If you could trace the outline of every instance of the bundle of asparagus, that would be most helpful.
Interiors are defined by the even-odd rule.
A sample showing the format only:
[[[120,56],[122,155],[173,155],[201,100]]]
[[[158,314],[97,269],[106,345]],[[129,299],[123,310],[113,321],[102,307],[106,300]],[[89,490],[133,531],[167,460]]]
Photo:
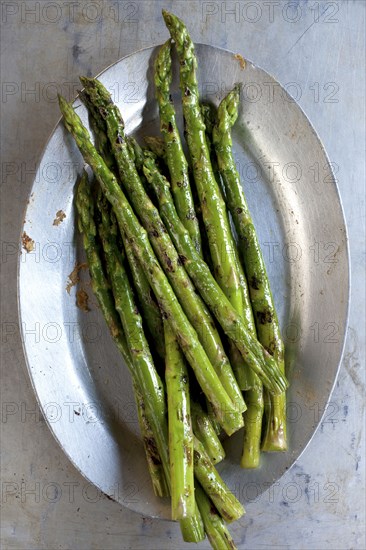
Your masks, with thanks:
[[[154,491],[157,496],[171,496],[172,520],[179,520],[184,540],[196,543],[207,535],[214,549],[236,548],[224,524],[240,518],[245,510],[220,477],[214,465],[226,456],[219,437],[221,430],[230,436],[244,425],[242,468],[258,467],[261,447],[265,450],[286,450],[284,350],[265,266],[232,153],[231,129],[238,115],[239,90],[236,86],[221,103],[218,109],[200,104],[196,74],[197,62],[193,44],[183,23],[175,16],[163,10],[163,16],[176,47],[180,66],[180,80],[186,136],[193,176],[184,153],[170,91],[172,79],[171,39],[162,46],[156,59],[154,77],[160,116],[161,138],[147,138],[145,149],[125,133],[122,116],[104,86],[96,79],[80,77],[84,88],[80,96],[88,110],[95,144],[73,108],[60,96],[59,101],[65,124],[94,175],[93,184],[84,170],[77,187],[76,206],[93,289],[112,336],[131,373],[141,432]],[[237,243],[231,229],[229,215],[233,220],[238,238]]]

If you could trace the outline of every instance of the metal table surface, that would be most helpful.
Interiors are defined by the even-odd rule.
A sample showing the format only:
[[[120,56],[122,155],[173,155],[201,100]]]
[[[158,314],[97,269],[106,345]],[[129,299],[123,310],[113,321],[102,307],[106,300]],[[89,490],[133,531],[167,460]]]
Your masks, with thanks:
[[[94,75],[119,58],[140,48],[164,42],[168,35],[161,17],[162,7],[172,10],[185,20],[195,41],[207,43],[239,52],[272,74],[295,97],[310,119],[323,142],[336,173],[349,233],[352,277],[349,325],[344,355],[337,383],[319,429],[303,455],[278,483],[257,498],[254,492],[245,517],[230,527],[239,548],[257,549],[270,547],[294,549],[365,549],[364,507],[365,465],[364,461],[365,359],[364,289],[365,185],[365,43],[365,5],[364,1],[217,1],[213,2],[181,1],[36,1],[23,1],[2,1],[1,68],[2,87],[1,110],[2,148],[1,173],[1,267],[2,275],[1,325],[2,331],[1,392],[2,407],[1,436],[2,493],[1,498],[1,541],[5,549],[172,549],[189,548],[182,542],[178,524],[145,518],[107,499],[86,482],[70,463],[50,433],[37,406],[26,369],[18,327],[16,287],[16,275],[21,221],[38,160],[48,137],[59,117],[55,94],[59,91],[70,99],[76,95],[79,74]],[[314,402],[314,419],[324,413]],[[203,542],[197,548],[208,548],[208,542]],[[313,261],[324,261],[322,254]]]

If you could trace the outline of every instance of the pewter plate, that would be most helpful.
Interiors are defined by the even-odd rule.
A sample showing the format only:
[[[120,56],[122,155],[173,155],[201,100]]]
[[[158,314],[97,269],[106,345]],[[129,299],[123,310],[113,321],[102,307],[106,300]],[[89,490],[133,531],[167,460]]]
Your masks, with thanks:
[[[349,271],[346,229],[340,200],[333,172],[321,142],[302,110],[270,75],[247,61],[244,68],[233,53],[204,45],[197,45],[200,87],[203,98],[216,104],[237,81],[243,86],[240,114],[233,133],[235,155],[266,262],[286,346],[287,371],[290,384],[287,407],[289,450],[283,454],[263,454],[260,469],[246,472],[238,466],[243,438],[241,432],[226,441],[227,459],[217,467],[230,487],[243,503],[254,499],[283,475],[299,457],[312,438],[329,401],[340,363],[346,330],[349,295]],[[84,257],[76,227],[73,194],[75,180],[83,166],[83,161],[71,137],[59,123],[48,141],[35,178],[24,220],[23,244],[28,244],[28,252],[23,248],[19,263],[19,307],[25,353],[31,380],[45,418],[53,434],[72,462],[92,485],[85,485],[85,499],[98,499],[97,489],[126,506],[147,516],[169,518],[169,501],[154,498],[137,423],[129,374],[110,337],[84,274],[82,285],[89,295],[90,312],[86,313],[76,307],[76,286],[66,291],[68,276],[77,262],[82,262]],[[124,116],[127,132],[140,136],[158,133],[158,112],[152,82],[152,65],[157,49],[149,48],[122,59],[101,74],[100,79],[110,89]],[[175,72],[173,97],[180,115],[178,77]],[[86,111],[77,98],[74,105],[87,125]],[[62,221],[54,223],[60,209],[67,215]]]

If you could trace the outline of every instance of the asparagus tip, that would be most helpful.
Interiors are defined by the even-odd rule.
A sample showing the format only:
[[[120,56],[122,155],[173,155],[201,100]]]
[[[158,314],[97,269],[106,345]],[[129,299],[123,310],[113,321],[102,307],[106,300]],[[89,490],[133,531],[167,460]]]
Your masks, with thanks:
[[[58,93],[57,95],[58,99],[59,105],[61,109],[67,105],[67,101],[66,100],[62,95]]]
[[[86,88],[95,86],[95,82],[93,78],[88,77],[84,76],[79,76],[79,79],[83,86]]]
[[[163,8],[162,13],[163,17],[165,22],[168,27],[173,23],[174,19],[179,19],[171,13],[164,9]]]

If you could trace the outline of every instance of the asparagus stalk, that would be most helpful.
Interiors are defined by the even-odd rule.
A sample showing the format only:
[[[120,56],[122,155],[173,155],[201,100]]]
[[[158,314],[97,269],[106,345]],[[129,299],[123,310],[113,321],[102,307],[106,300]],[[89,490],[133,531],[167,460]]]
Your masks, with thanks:
[[[244,418],[244,442],[241,463],[241,467],[251,468],[255,468],[259,466],[263,410],[263,387],[259,378],[243,361],[235,345],[231,341],[229,349],[229,354],[230,360],[241,390],[248,390],[244,395],[247,405]],[[206,107],[203,111],[206,117],[206,132],[208,135],[208,142],[211,148],[210,153],[213,164],[220,175],[217,155],[213,142],[216,141],[216,147],[224,149],[222,141],[226,139],[224,131],[218,134],[216,128],[216,121],[219,123],[218,117],[220,113],[214,112],[214,108],[209,109]],[[235,246],[236,259],[238,267],[241,283],[243,302],[242,300],[243,309],[241,313],[246,327],[255,338],[257,335],[246,277],[238,255],[237,249]],[[219,174],[220,182],[221,178]]]
[[[144,173],[154,189],[158,199],[161,216],[168,231],[184,264],[186,270],[208,306],[216,317],[225,333],[236,345],[247,363],[261,379],[264,385],[274,392],[282,391],[288,385],[284,376],[279,370],[272,357],[246,329],[243,319],[236,311],[218,285],[211,273],[207,265],[197,253],[188,233],[178,218],[170,192],[169,184],[165,177],[161,175],[151,154],[145,152]]]
[[[244,445],[241,463],[242,467],[257,467],[259,463],[261,431],[263,410],[263,391],[260,381],[255,373],[250,371],[238,354],[234,343],[230,341],[229,356],[240,388],[244,389],[247,384],[251,386],[248,395],[247,409],[244,414]],[[229,296],[231,302],[244,320],[246,328],[256,337],[256,333],[247,282],[238,257],[229,224],[227,222],[227,236],[231,237],[230,246],[234,253],[234,257],[229,258],[230,264],[236,267],[240,282],[241,292],[241,300]],[[220,183],[220,178],[217,159],[212,142],[212,137],[214,126],[214,108],[208,105],[201,105],[201,112],[206,128],[206,140],[208,152],[212,167],[212,173],[216,182]],[[181,67],[181,86],[193,83],[195,76],[194,59],[191,68],[186,70],[186,66]],[[178,31],[179,21],[171,21],[169,15],[167,24],[176,42],[180,40],[179,31],[186,31],[181,27]],[[187,101],[190,106],[183,112],[188,113],[186,121],[192,120],[192,134],[196,131],[194,135],[198,136],[197,127],[194,126],[195,118],[190,119],[189,115],[197,105],[193,106]],[[178,53],[183,59],[190,55],[183,49],[179,51],[183,39],[177,45]],[[193,158],[193,149],[196,145],[192,137],[191,153]],[[210,237],[215,233],[210,231],[208,235],[210,244]],[[227,211],[222,203],[222,213]],[[221,190],[217,186],[217,198]],[[213,256],[215,266],[218,259]],[[192,93],[192,85],[188,88]],[[186,102],[183,97],[183,107]],[[206,210],[202,209],[204,215]],[[210,248],[212,254],[212,244]]]
[[[193,242],[198,252],[201,253],[201,240],[198,222],[195,212],[194,203],[189,181],[188,168],[188,164],[184,154],[176,120],[175,110],[170,93],[170,88],[172,80],[171,45],[169,39],[160,49],[154,65],[154,79],[160,115],[160,128],[165,144],[165,159],[169,170],[173,196],[177,211],[182,222],[188,231]]]
[[[244,508],[229,489],[218,473],[213,464],[202,443],[194,436],[194,460],[195,476],[207,494],[215,505],[220,514],[225,521],[230,522],[240,518],[245,512]]]
[[[196,482],[195,487],[196,499],[203,521],[205,530],[213,550],[236,550],[235,544],[224,522],[216,508],[210,500],[198,482]]]
[[[148,283],[131,249],[127,248],[125,251],[128,261],[134,285],[147,327],[159,357],[164,358],[164,339],[163,326],[160,312],[154,296]],[[82,101],[88,109],[89,115],[89,120],[95,139],[95,144],[97,151],[101,154],[107,165],[114,173],[118,173],[115,160],[109,143],[105,121],[99,115],[84,89],[79,94]],[[129,146],[133,151],[135,163],[142,168],[143,156],[143,151],[134,138],[129,137]]]
[[[203,219],[207,233],[211,257],[213,263],[215,277],[220,286],[236,310],[240,312],[242,308],[242,294],[240,286],[240,280],[235,257],[234,246],[225,205],[221,192],[213,172],[205,132],[205,126],[201,112],[199,101],[198,85],[196,75],[197,62],[193,43],[183,22],[174,15],[163,9],[163,17],[171,35],[174,40],[180,64],[180,81],[186,137],[191,158],[194,177],[199,197]]]
[[[212,110],[208,107],[203,107],[204,118],[200,109],[196,70],[197,64],[193,44],[185,26],[177,17],[163,10],[163,16],[171,35],[175,42],[180,62],[180,84],[182,92],[183,110],[186,126],[187,141],[193,162],[193,171],[200,200],[203,217],[207,233],[211,256],[215,272],[216,279],[238,313],[244,316],[245,321],[252,315],[246,283],[240,270],[238,259],[235,252],[235,243],[232,236],[225,205],[211,162],[210,145],[205,134],[205,124],[203,118],[212,127]],[[239,379],[243,368],[241,364],[236,361],[237,371]],[[231,354],[235,360],[235,349]]]
[[[166,320],[164,324],[165,346],[165,376],[167,392],[168,408],[169,447],[171,485],[171,499],[172,519],[175,520],[193,516],[195,508],[193,462],[193,436],[191,418],[188,373],[186,365],[173,331]]]
[[[244,390],[244,398],[248,409],[244,412],[244,433],[242,454],[240,464],[242,468],[258,468],[260,460],[261,437],[262,431],[262,423],[264,407],[263,396],[263,386],[260,379],[254,371],[247,366],[234,343],[230,342],[229,354],[230,360],[240,388]]]
[[[66,129],[72,134],[84,159],[91,167],[108,200],[112,206],[121,231],[125,236],[127,245],[132,247],[158,300],[159,306],[172,327],[182,350],[194,371],[202,390],[212,404],[219,420],[224,429],[230,434],[238,428],[237,423],[232,421],[237,413],[235,407],[223,387],[204,350],[193,328],[190,324],[169,283],[151,247],[147,233],[140,225],[116,179],[92,144],[88,133],[78,116],[64,98],[60,96],[59,102]]]
[[[94,220],[94,206],[87,174],[84,170],[77,188],[76,205],[79,216],[78,221],[79,230],[83,235],[83,243],[87,258],[91,279],[91,285],[111,334],[132,376],[136,402],[139,415],[139,421],[147,458],[148,465],[155,493],[159,496],[165,496],[169,494],[169,487],[164,475],[161,458],[158,449],[157,440],[152,426],[158,422],[152,423],[146,410],[146,397],[140,389],[138,379],[133,365],[131,356],[118,314],[115,310],[113,296],[111,292],[109,283],[105,276],[98,245],[96,239],[96,228]],[[161,406],[160,395],[155,402],[157,411]]]
[[[164,336],[163,324],[160,311],[153,292],[131,248],[127,247],[125,251],[133,281],[135,290],[138,298],[138,302],[142,310],[143,318],[146,323],[150,338],[150,341],[153,342],[156,352],[161,359],[164,359],[165,355]]]
[[[118,166],[121,180],[131,200],[132,204],[149,234],[150,241],[160,261],[187,316],[196,330],[203,346],[225,390],[238,410],[233,422],[239,428],[242,424],[241,414],[245,409],[245,404],[213,320],[202,300],[198,297],[167,232],[157,210],[147,195],[134,165],[131,161],[124,133],[124,124],[118,109],[111,101],[110,94],[101,83],[94,79],[80,78],[89,97],[95,108],[99,109],[106,122],[108,135]]]
[[[206,129],[206,139],[210,155],[211,162],[215,178],[219,185],[224,195],[215,149],[213,143],[213,137],[212,135],[217,116],[217,108],[211,104],[203,103],[201,106],[201,110]],[[234,344],[230,341],[228,355],[239,386],[241,390],[246,390],[258,384],[258,379],[256,375],[244,362],[239,352]],[[244,272],[237,253],[237,247],[234,245],[234,250],[242,292],[242,311],[239,311],[243,318],[246,324],[246,328],[256,337],[255,325],[249,295],[248,287]]]
[[[133,386],[135,398],[137,404],[137,408],[139,424],[146,455],[148,467],[155,495],[161,497],[167,497],[170,495],[169,486],[166,480],[163,467],[157,446],[154,434],[146,414],[146,407],[143,395],[139,388],[137,383],[133,380]]]
[[[221,193],[223,190],[221,186],[221,182],[215,150],[212,141],[212,132],[213,128],[216,118],[216,108],[212,104],[206,103],[202,103],[200,107],[205,128],[207,146],[209,151],[210,159],[214,176],[216,181],[220,187]]]
[[[229,210],[232,215],[240,244],[240,250],[249,285],[249,289],[259,340],[266,349],[278,362],[281,372],[285,373],[284,354],[284,345],[281,337],[278,319],[263,258],[258,239],[248,207],[232,153],[232,146],[231,129],[238,117],[239,88],[235,87],[223,100],[219,106],[217,122],[213,132],[214,142],[221,174],[224,182]],[[285,416],[286,400],[285,392],[277,396],[270,396],[270,410],[266,420],[267,424],[263,444],[263,450],[286,450],[286,420]]]
[[[166,418],[166,411],[165,394],[163,384],[155,368],[149,347],[143,331],[142,320],[135,303],[134,298],[116,241],[117,237],[117,226],[113,216],[109,216],[108,205],[104,198],[98,204],[101,215],[101,222],[98,228],[102,242],[108,275],[111,282],[115,303],[115,307],[120,317],[122,325],[128,344],[134,370],[140,388],[147,400],[147,413],[153,429],[164,468],[166,479],[169,479],[170,474],[168,450],[166,443],[168,436]]]
[[[207,453],[214,464],[220,462],[225,456],[225,452],[208,415],[203,410],[199,403],[192,401],[191,404],[192,417],[193,433],[201,442],[204,446]]]
[[[254,469],[258,467],[260,462],[261,437],[262,433],[262,423],[264,406],[263,393],[263,387],[258,379],[258,385],[254,386],[244,394],[248,407],[244,414],[244,419],[245,423],[244,428],[243,449],[240,464],[242,468],[250,469]]]

